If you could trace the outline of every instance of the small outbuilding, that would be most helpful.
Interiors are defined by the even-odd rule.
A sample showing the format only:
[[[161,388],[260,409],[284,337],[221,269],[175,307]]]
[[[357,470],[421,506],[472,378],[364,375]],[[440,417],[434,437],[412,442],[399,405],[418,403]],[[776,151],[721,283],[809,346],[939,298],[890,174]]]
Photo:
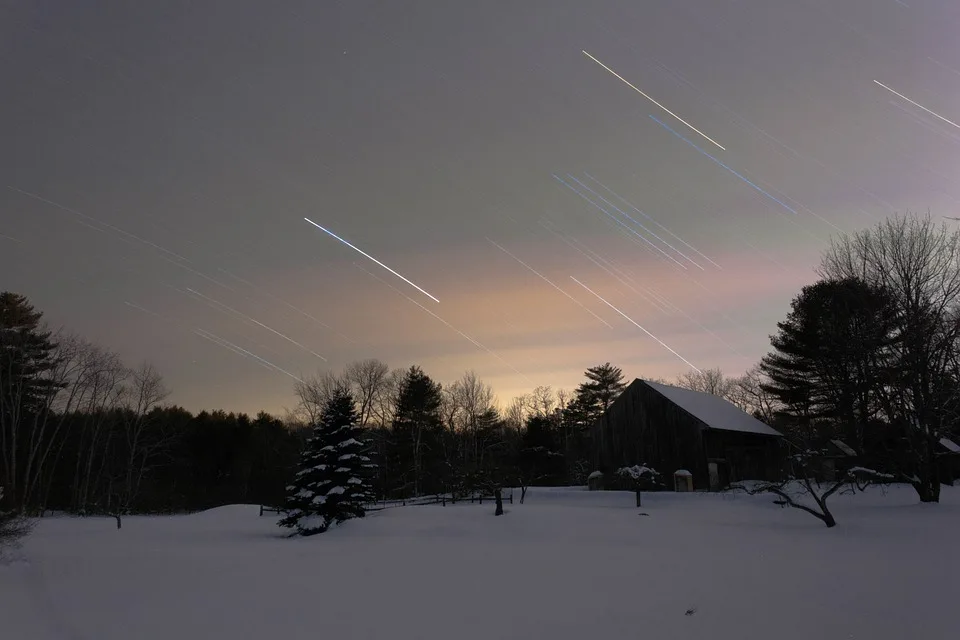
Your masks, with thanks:
[[[960,478],[960,446],[951,438],[944,437],[939,440],[939,447],[937,451],[938,467],[938,472],[941,482],[952,485],[956,483]]]
[[[824,445],[818,458],[817,472],[820,480],[832,483],[837,477],[845,476],[849,470],[859,464],[859,454],[851,447],[840,439],[830,439]]]
[[[642,463],[654,468],[664,477],[673,478],[677,469],[691,472],[693,488],[719,490],[739,480],[775,480],[781,477],[784,457],[783,438],[779,432],[718,396],[637,378],[619,395],[592,428],[593,458],[594,468],[606,472]]]
[[[588,475],[587,482],[589,491],[596,491],[604,489],[604,474],[599,471],[595,471]]]

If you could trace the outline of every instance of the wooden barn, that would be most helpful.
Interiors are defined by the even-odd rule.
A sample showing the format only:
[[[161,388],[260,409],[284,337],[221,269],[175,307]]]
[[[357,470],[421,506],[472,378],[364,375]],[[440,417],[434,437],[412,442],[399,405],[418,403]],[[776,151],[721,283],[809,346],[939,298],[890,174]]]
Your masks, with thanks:
[[[694,490],[720,489],[738,480],[774,480],[780,477],[785,453],[782,434],[718,396],[637,379],[625,389],[592,428],[594,468],[606,474],[634,464],[645,464],[657,470],[669,480],[677,470],[689,470],[693,475]]]

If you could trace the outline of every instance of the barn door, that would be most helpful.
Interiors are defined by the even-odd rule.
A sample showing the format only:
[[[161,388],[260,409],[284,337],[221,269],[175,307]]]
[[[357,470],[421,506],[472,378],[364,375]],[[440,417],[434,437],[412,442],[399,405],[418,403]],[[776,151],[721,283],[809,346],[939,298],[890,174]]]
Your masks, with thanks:
[[[722,488],[719,467],[717,462],[708,462],[709,487],[711,491],[718,491]]]

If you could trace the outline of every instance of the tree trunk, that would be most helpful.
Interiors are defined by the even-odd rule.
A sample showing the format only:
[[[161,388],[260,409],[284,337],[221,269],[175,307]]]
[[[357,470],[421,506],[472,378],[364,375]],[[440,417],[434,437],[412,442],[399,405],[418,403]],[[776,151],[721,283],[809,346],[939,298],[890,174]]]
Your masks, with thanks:
[[[917,480],[912,483],[918,494],[921,503],[939,503],[940,485],[935,448],[931,438],[926,438],[922,445],[917,458],[918,465]]]
[[[834,517],[825,504],[822,507],[823,514],[822,518],[827,528],[835,527],[837,523]]]
[[[827,528],[835,527],[837,523],[826,503],[828,497],[840,487],[842,483],[835,484],[833,488],[819,497],[808,481],[806,483],[809,491],[820,509],[821,514],[817,516],[824,522]]]
[[[926,477],[917,482],[912,483],[915,490],[916,490],[921,503],[939,503],[940,486],[937,480]]]

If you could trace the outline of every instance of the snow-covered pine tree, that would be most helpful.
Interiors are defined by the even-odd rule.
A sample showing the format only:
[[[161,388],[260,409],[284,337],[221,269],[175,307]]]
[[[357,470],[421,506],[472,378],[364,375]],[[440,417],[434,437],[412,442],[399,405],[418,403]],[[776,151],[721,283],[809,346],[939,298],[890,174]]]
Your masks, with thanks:
[[[331,473],[331,485],[324,503],[324,513],[328,523],[333,522],[339,523],[352,518],[360,518],[365,516],[365,506],[374,500],[372,488],[372,479],[375,474],[376,466],[370,457],[371,447],[370,443],[364,441],[353,399],[349,392],[344,392],[342,396],[336,394],[330,403],[333,414],[343,416],[331,431],[329,446],[333,446],[333,456],[334,462]]]
[[[280,526],[296,528],[300,535],[311,535],[326,531],[330,524],[365,515],[364,506],[372,500],[371,479],[375,466],[367,454],[369,447],[362,441],[355,404],[348,390],[341,388],[335,390],[325,406],[301,457],[300,468],[292,484],[288,487],[287,516],[279,522]]]

